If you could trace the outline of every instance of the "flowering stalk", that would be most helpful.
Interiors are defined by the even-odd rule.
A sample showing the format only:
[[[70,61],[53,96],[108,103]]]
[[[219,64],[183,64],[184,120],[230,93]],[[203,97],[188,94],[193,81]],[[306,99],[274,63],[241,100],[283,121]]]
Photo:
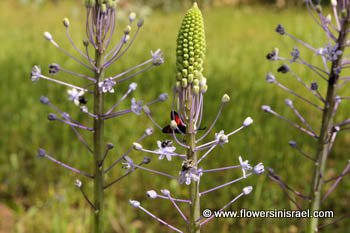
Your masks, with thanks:
[[[137,29],[130,40],[132,25],[136,18],[135,13],[131,13],[129,17],[129,24],[124,31],[121,39],[118,44],[111,48],[109,46],[115,31],[116,9],[116,0],[86,0],[85,3],[87,11],[86,20],[86,40],[83,42],[85,49],[81,50],[74,43],[69,33],[70,24],[67,18],[63,19],[63,24],[66,29],[66,34],[74,49],[82,56],[84,60],[75,57],[64,49],[53,38],[49,32],[44,32],[44,37],[57,48],[82,66],[86,68],[93,73],[92,77],[62,68],[59,64],[54,63],[49,66],[49,73],[53,75],[61,72],[76,76],[80,78],[84,78],[87,83],[84,87],[69,83],[64,82],[41,74],[41,68],[38,66],[33,66],[31,74],[31,78],[33,82],[43,79],[49,81],[68,87],[73,88],[67,91],[70,101],[80,108],[81,113],[93,119],[93,127],[86,126],[72,119],[69,114],[61,111],[46,97],[41,97],[40,102],[51,107],[57,114],[53,113],[49,114],[48,119],[52,121],[58,121],[70,126],[79,140],[89,152],[93,154],[93,174],[89,174],[78,169],[70,166],[54,158],[47,154],[44,149],[39,149],[38,155],[47,159],[71,171],[89,178],[93,179],[93,197],[91,202],[88,196],[82,188],[82,183],[79,179],[76,183],[84,198],[92,208],[94,212],[94,222],[93,233],[100,233],[105,232],[104,223],[104,190],[132,173],[136,169],[129,170],[120,177],[108,182],[106,180],[106,174],[116,165],[124,161],[132,160],[128,157],[131,149],[124,153],[105,169],[106,158],[109,152],[115,146],[111,143],[106,143],[104,121],[116,117],[129,113],[141,114],[143,109],[157,102],[164,101],[167,99],[167,94],[163,93],[157,98],[144,105],[142,100],[136,101],[134,97],[131,100],[131,105],[129,109],[121,110],[116,110],[119,104],[127,98],[137,87],[137,83],[131,83],[127,91],[120,100],[106,110],[105,107],[105,98],[114,93],[116,84],[127,80],[155,66],[161,65],[164,61],[162,53],[159,49],[151,53],[151,57],[145,61],[118,74],[111,77],[105,77],[105,70],[127,52],[138,34],[143,24],[142,18],[137,23]],[[77,129],[89,131],[93,134],[92,142],[87,142]],[[87,100],[85,96],[89,94],[93,95],[93,101],[92,106],[93,112],[89,112]],[[147,129],[142,137],[136,141],[140,142],[146,137],[153,133],[153,129]],[[143,168],[142,165],[148,164],[151,160],[147,158],[142,161],[136,168]],[[94,53],[94,56],[90,56],[91,49]]]
[[[350,24],[350,5],[348,1],[341,1],[338,7],[336,0],[331,0],[335,22],[335,26],[332,22],[330,16],[323,16],[321,5],[314,5],[311,0],[307,0],[306,3],[311,15],[326,34],[327,40],[327,45],[323,48],[317,49],[289,34],[282,25],[278,25],[275,31],[281,35],[288,36],[321,57],[323,63],[323,67],[318,67],[308,63],[301,58],[299,50],[295,47],[291,54],[293,58],[287,59],[279,56],[277,49],[267,55],[267,59],[275,61],[288,61],[298,63],[304,65],[312,70],[317,76],[326,81],[327,92],[323,95],[318,91],[318,82],[312,82],[309,88],[300,77],[295,75],[289,66],[285,64],[280,67],[277,71],[283,74],[290,73],[297,78],[297,81],[301,83],[318,98],[321,103],[321,108],[306,98],[285,87],[277,81],[275,77],[270,73],[266,76],[266,80],[270,83],[275,84],[290,93],[312,106],[317,107],[322,113],[322,121],[320,122],[318,135],[314,132],[303,116],[296,109],[291,100],[286,100],[286,105],[291,108],[299,119],[305,125],[306,129],[273,111],[270,107],[265,105],[262,107],[264,111],[272,114],[286,121],[303,132],[313,137],[317,140],[317,146],[315,149],[315,156],[310,156],[303,152],[294,141],[289,142],[292,148],[296,149],[306,158],[310,161],[314,162],[314,169],[313,180],[310,185],[311,189],[309,196],[303,196],[303,199],[308,201],[311,213],[322,209],[321,204],[323,199],[330,194],[343,176],[339,177],[336,185],[332,186],[331,190],[327,192],[323,198],[323,185],[326,181],[327,161],[329,158],[336,137],[342,126],[348,125],[347,122],[335,124],[335,118],[340,101],[343,97],[337,96],[338,91],[346,82],[346,80],[342,82],[341,72],[347,68],[346,64],[349,58],[344,56],[345,50],[348,45],[347,37],[349,32]],[[319,219],[315,217],[309,219],[306,232],[311,233],[318,232],[320,228]],[[280,184],[288,196],[288,192],[292,191],[296,195],[300,197],[299,193],[288,188],[289,186],[283,183],[271,169],[269,174],[271,179]],[[292,201],[298,206],[293,198]]]
[[[337,88],[340,74],[340,70],[342,66],[342,59],[346,45],[346,41],[350,23],[350,4],[346,0],[346,4],[343,9],[346,14],[341,20],[338,37],[335,43],[338,45],[337,51],[339,55],[332,61],[328,80],[327,91],[323,113],[320,134],[317,147],[316,156],[316,160],[313,181],[312,190],[310,196],[312,201],[310,205],[311,212],[320,210],[321,206],[321,197],[323,181],[322,180],[326,171],[326,165],[329,153],[333,145],[331,137],[337,133],[333,131],[334,127],[335,107],[338,101],[336,97],[337,93]],[[318,218],[311,218],[308,227],[307,232],[311,233],[318,232]],[[338,19],[338,13],[334,5],[336,19]]]
[[[223,108],[230,100],[227,94],[223,95],[218,113],[210,127],[207,129],[201,125],[203,115],[204,95],[208,88],[205,77],[203,75],[203,62],[206,48],[203,19],[201,12],[195,2],[193,7],[187,11],[181,25],[178,36],[176,53],[177,57],[176,68],[177,66],[176,83],[173,107],[170,116],[172,120],[169,125],[163,128],[159,127],[163,132],[168,134],[185,152],[185,155],[177,152],[172,140],[157,141],[158,149],[154,150],[144,149],[140,143],[134,143],[134,149],[140,151],[158,155],[161,160],[165,158],[170,162],[174,158],[182,159],[182,165],[179,174],[178,180],[180,184],[186,184],[188,187],[188,197],[184,198],[173,198],[168,189],[162,189],[161,191],[164,195],[159,195],[153,190],[148,191],[147,194],[151,199],[160,198],[169,200],[186,226],[186,232],[193,233],[200,233],[202,227],[213,219],[212,217],[205,219],[201,215],[201,198],[207,194],[229,186],[254,174],[260,174],[264,172],[264,167],[261,162],[253,168],[250,164],[239,156],[239,165],[235,165],[205,170],[201,166],[218,145],[224,145],[228,142],[229,137],[233,135],[252,124],[253,120],[248,116],[239,128],[227,134],[222,130],[215,134],[215,139],[202,143],[200,142],[208,137],[210,134],[221,113]],[[242,176],[229,182],[217,186],[204,191],[200,191],[200,181],[203,175],[216,172],[231,171],[234,169],[242,169]],[[140,202],[130,199],[130,203],[134,208],[138,208],[169,228],[177,232],[184,232],[177,227],[173,226],[142,207]],[[243,196],[249,194],[253,188],[249,186],[218,211],[222,211]],[[188,205],[187,215],[176,202],[183,202]],[[174,177],[163,172],[156,172],[153,170],[150,172],[170,178]],[[156,122],[151,117],[148,109],[143,109],[153,122]],[[137,166],[131,161],[129,161],[131,167]]]
[[[94,99],[93,108],[95,117],[93,124],[94,132],[93,136],[94,146],[94,170],[95,174],[94,181],[94,205],[97,210],[95,211],[94,230],[95,233],[100,232],[104,232],[103,224],[104,218],[103,214],[104,192],[103,185],[104,187],[103,170],[104,167],[102,161],[103,157],[104,141],[104,121],[102,117],[104,110],[104,97],[103,93],[99,91],[99,83],[105,78],[103,64],[104,63],[103,56],[103,52],[104,48],[98,36],[96,36],[96,40],[95,59],[96,61],[95,78],[96,81],[94,91]],[[98,8],[94,8],[95,12],[94,14],[98,14]],[[97,24],[96,29],[97,31]]]

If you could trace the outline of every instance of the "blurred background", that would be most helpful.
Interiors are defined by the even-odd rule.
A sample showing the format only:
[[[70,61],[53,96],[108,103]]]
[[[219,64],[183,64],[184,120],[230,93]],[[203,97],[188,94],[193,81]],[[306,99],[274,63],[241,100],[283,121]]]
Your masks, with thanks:
[[[92,195],[90,182],[47,160],[36,158],[37,149],[41,147],[56,158],[82,170],[89,171],[92,159],[75,137],[70,128],[57,122],[48,122],[47,115],[52,111],[38,102],[41,95],[48,96],[52,102],[86,125],[92,123],[67,99],[66,88],[42,80],[34,84],[30,80],[30,72],[33,65],[40,65],[44,74],[48,74],[48,65],[54,62],[66,68],[88,74],[86,70],[57,50],[42,37],[44,31],[49,31],[61,46],[74,53],[65,35],[62,19],[67,16],[70,20],[72,37],[81,48],[84,37],[85,9],[81,1],[37,0],[5,0],[0,2],[0,76],[2,81],[0,85],[0,194],[0,233],[89,232],[91,225],[89,207],[74,184],[76,178],[82,179],[87,195]],[[268,63],[265,55],[276,47],[280,48],[281,55],[288,57],[296,43],[273,32],[276,26],[281,22],[290,33],[312,44],[317,48],[324,46],[324,36],[299,1],[275,0],[256,1],[244,0],[198,0],[204,16],[207,41],[207,52],[204,69],[209,88],[205,95],[204,124],[209,126],[215,116],[223,94],[228,93],[231,97],[210,137],[223,128],[226,133],[239,127],[247,116],[254,118],[254,125],[229,139],[230,143],[216,149],[204,163],[204,168],[213,168],[238,163],[238,154],[255,164],[262,162],[268,167],[272,167],[290,186],[307,195],[310,189],[307,185],[311,180],[313,172],[312,164],[288,146],[288,140],[295,140],[307,153],[314,154],[315,141],[261,110],[261,105],[267,104],[277,111],[295,120],[294,114],[284,104],[284,98],[290,98],[313,126],[319,124],[320,116],[313,109],[265,81],[266,73],[277,69],[280,65]],[[110,75],[120,72],[149,58],[151,50],[162,49],[166,62],[161,66],[140,75],[133,80],[139,85],[133,96],[146,102],[151,101],[163,92],[171,93],[175,80],[175,44],[178,30],[185,10],[192,5],[192,1],[166,0],[154,0],[132,1],[120,0],[119,4],[116,42],[127,24],[127,16],[132,10],[145,19],[145,23],[131,50],[108,71]],[[176,225],[181,224],[170,203],[146,199],[145,192],[150,189],[168,188],[173,194],[180,196],[186,193],[186,189],[164,178],[137,171],[106,191],[107,233],[111,232],[170,232],[145,214],[130,207],[128,199],[137,199],[150,211]],[[252,194],[241,199],[228,209],[233,210],[244,208],[254,210],[295,209],[294,205],[285,198],[283,191],[264,174],[210,194],[202,200],[203,208],[219,209],[248,185],[255,187]],[[264,233],[303,232],[305,219],[214,219],[202,232],[260,232]],[[106,138],[115,145],[106,162],[110,163],[123,152],[152,124],[144,115],[131,115],[107,121]],[[349,158],[349,134],[340,134],[330,159],[327,177],[337,176],[344,169]],[[350,203],[350,179],[343,180],[337,189],[323,206],[325,210],[334,209],[336,218],[349,213]],[[240,170],[207,176],[202,181],[202,190],[207,189],[239,177]],[[152,107],[153,116],[160,125],[168,125],[171,99]],[[177,174],[181,165],[180,161],[173,162],[159,161],[155,158],[148,167]],[[323,232],[349,232],[350,222],[348,218],[324,229]],[[321,80],[304,67],[291,66],[308,83]],[[143,143],[145,148],[156,149],[156,140],[163,140],[168,137],[158,131]],[[129,83],[118,85],[115,96],[108,96],[107,105],[111,105],[126,92]],[[319,58],[311,52],[301,49],[303,58],[314,64],[319,64]],[[300,88],[291,76],[279,77],[287,85],[293,88]],[[339,121],[349,116],[349,105],[345,103],[340,110]],[[110,181],[124,172],[119,165],[107,176]],[[81,83],[76,77],[59,74],[55,78]],[[145,154],[134,152],[130,156],[137,161],[141,160]],[[120,109],[129,108],[129,98]],[[322,224],[331,223],[333,219],[323,219]],[[320,82],[320,90],[324,92],[324,85]]]

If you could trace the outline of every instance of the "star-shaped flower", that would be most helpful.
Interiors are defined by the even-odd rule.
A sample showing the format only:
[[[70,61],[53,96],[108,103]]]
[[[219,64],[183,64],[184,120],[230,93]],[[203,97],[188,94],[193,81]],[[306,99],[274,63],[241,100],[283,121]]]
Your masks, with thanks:
[[[159,160],[165,159],[164,158],[165,156],[168,161],[171,161],[173,153],[176,149],[176,147],[172,146],[172,141],[168,140],[166,140],[162,142],[158,140],[157,143],[159,149],[158,149],[155,151],[159,153]]]
[[[116,83],[112,78],[108,78],[104,80],[100,82],[99,82],[98,86],[99,85],[100,92],[105,93],[109,92],[110,93],[114,93],[114,88],[113,88],[116,84]]]
[[[82,97],[83,96],[85,92],[83,90],[79,91],[75,88],[73,88],[67,91],[69,100],[73,102],[74,102],[75,105],[79,106],[80,102],[80,97]]]

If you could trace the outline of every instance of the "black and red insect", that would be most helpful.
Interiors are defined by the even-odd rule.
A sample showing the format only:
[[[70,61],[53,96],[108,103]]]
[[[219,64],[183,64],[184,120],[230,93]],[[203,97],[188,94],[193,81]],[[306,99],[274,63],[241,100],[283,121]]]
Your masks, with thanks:
[[[174,130],[172,129],[170,125],[165,126],[162,130],[163,133],[173,133],[173,130],[176,133],[181,133],[185,134],[186,132],[186,126],[183,122],[179,115],[176,111],[171,111],[170,116],[171,120],[174,120],[176,122],[177,126],[178,127]]]

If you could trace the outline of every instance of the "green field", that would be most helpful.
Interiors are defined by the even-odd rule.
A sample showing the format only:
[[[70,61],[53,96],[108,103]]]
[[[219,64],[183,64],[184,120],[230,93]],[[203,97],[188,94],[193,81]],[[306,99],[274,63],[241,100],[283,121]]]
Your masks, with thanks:
[[[79,177],[44,159],[36,159],[37,148],[42,147],[57,158],[84,170],[91,171],[92,158],[76,139],[70,128],[57,122],[49,122],[46,115],[52,111],[48,107],[39,103],[40,96],[45,95],[60,108],[86,124],[90,124],[74,105],[67,101],[65,88],[42,80],[35,84],[30,81],[30,70],[33,65],[40,64],[44,73],[48,73],[47,66],[53,61],[68,69],[85,71],[44,40],[42,33],[49,30],[57,42],[69,51],[74,52],[67,39],[61,21],[65,16],[70,19],[73,38],[79,43],[84,37],[84,9],[81,5],[64,2],[56,6],[50,4],[38,6],[16,4],[12,1],[0,1],[0,8],[0,77],[2,81],[0,87],[0,136],[0,219],[6,219],[6,224],[0,227],[0,232],[33,233],[43,232],[62,233],[90,232],[91,224],[89,207],[74,184],[75,179]],[[204,73],[207,78],[209,89],[205,95],[204,124],[209,126],[215,116],[223,94],[228,93],[231,98],[211,136],[222,129],[228,132],[240,126],[243,120],[250,115],[255,121],[251,127],[232,137],[229,144],[216,148],[203,164],[208,168],[237,164],[239,154],[253,163],[263,162],[266,167],[271,167],[290,185],[301,192],[308,194],[313,173],[312,164],[288,146],[288,140],[295,140],[310,154],[314,153],[314,141],[276,118],[266,114],[261,109],[261,105],[269,104],[280,113],[295,119],[290,109],[285,106],[284,99],[288,97],[295,100],[295,105],[314,126],[319,124],[320,116],[313,109],[265,81],[267,71],[274,71],[279,67],[266,61],[265,55],[277,46],[283,56],[288,56],[295,43],[287,38],[281,37],[274,32],[275,25],[282,23],[289,32],[319,47],[324,45],[324,36],[305,11],[298,9],[277,10],[272,7],[244,6],[203,9],[206,28],[207,50]],[[162,49],[166,60],[164,64],[138,76],[134,80],[139,86],[133,95],[148,102],[164,91],[170,94],[175,83],[175,42],[183,12],[168,13],[153,11],[145,20],[145,24],[134,45],[122,59],[110,69],[110,74],[120,72],[149,58],[151,50]],[[184,192],[183,187],[142,171],[138,171],[106,191],[106,203],[108,232],[168,232],[166,228],[156,223],[147,215],[130,207],[128,199],[138,199],[149,210],[172,223],[180,222],[180,218],[169,203],[146,199],[146,190],[166,188],[179,195]],[[229,209],[236,210],[243,208],[255,210],[294,209],[294,205],[288,201],[282,190],[265,175],[261,175],[221,190],[203,199],[202,208],[218,209],[233,198],[244,186],[251,185],[255,188],[252,194],[241,199]],[[274,232],[303,232],[305,219],[215,219],[202,232]],[[107,140],[117,145],[107,162],[121,154],[152,124],[145,115],[138,116],[132,114],[108,122],[106,132]],[[350,181],[347,176],[323,206],[325,210],[334,209],[336,218],[350,212]],[[349,158],[349,134],[345,131],[339,137],[329,161],[328,177],[337,176],[344,168]],[[154,118],[162,125],[168,124],[172,98],[151,108]],[[240,171],[231,174],[222,172],[205,178],[202,182],[203,187],[209,188],[240,176]],[[149,167],[177,174],[181,163],[170,163],[164,160],[158,161],[155,156]],[[349,232],[350,222],[348,218],[334,225],[324,228],[324,232]],[[292,66],[307,83],[320,79],[302,67]],[[156,148],[156,140],[168,137],[158,131],[142,144],[147,148]],[[349,106],[345,102],[340,110],[339,121],[349,116]],[[302,49],[304,59],[317,63],[319,57]],[[299,88],[290,75],[280,79],[290,87]],[[127,88],[127,83],[116,87],[117,96],[121,97]],[[117,166],[109,175],[110,180],[124,172]],[[121,20],[117,23],[121,33],[127,22]],[[56,78],[74,81],[75,77],[60,75]],[[145,155],[134,151],[130,156],[136,159]],[[86,181],[86,191],[91,195],[91,185]],[[108,104],[113,104],[117,97],[108,98]],[[128,99],[120,109],[128,107],[130,103]],[[333,219],[325,219],[323,223],[330,223]],[[321,91],[325,86],[320,82]]]

